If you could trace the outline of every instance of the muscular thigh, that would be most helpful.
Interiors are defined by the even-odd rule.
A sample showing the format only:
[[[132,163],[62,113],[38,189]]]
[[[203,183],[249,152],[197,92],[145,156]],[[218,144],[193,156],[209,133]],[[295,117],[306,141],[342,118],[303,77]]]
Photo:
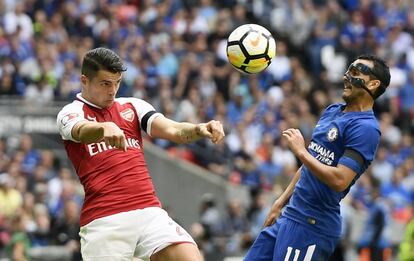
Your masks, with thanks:
[[[276,242],[273,260],[294,261],[323,261],[327,260],[333,251],[338,240],[338,238],[332,238],[330,239],[309,229],[303,225],[291,220],[288,220],[280,226],[279,231],[278,238]]]
[[[143,213],[145,217],[144,223],[146,224],[145,230],[143,230],[138,241],[136,252],[136,256],[144,260],[148,260],[150,257],[155,256],[156,253],[179,254],[183,253],[187,256],[191,257],[192,253],[197,252],[198,254],[198,249],[196,244],[192,238],[187,232],[187,231],[169,217],[167,213],[163,209],[157,208],[146,208]],[[199,260],[196,257],[188,259],[159,259],[162,260]],[[189,250],[187,254],[185,254],[185,249]]]

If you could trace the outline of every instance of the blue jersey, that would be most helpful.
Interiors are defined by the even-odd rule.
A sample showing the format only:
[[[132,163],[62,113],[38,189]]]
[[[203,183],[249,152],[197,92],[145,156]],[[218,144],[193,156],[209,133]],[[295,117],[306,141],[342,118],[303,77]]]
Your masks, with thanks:
[[[331,166],[336,166],[340,164],[347,166],[357,174],[349,187],[344,192],[337,192],[329,187],[312,174],[306,166],[302,165],[301,175],[293,194],[283,214],[286,217],[300,223],[325,235],[339,237],[341,232],[340,201],[349,191],[349,189],[367,168],[373,159],[377,149],[381,135],[378,123],[372,110],[363,112],[342,112],[346,104],[333,104],[328,107],[322,115],[314,130],[308,150],[314,157],[324,164]],[[353,157],[343,156],[346,149],[356,152],[362,156],[363,164],[358,163]]]

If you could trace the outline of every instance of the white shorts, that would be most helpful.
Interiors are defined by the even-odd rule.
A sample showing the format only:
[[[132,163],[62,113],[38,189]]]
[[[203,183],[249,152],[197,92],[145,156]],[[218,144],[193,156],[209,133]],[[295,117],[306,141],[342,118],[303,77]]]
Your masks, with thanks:
[[[126,260],[130,261],[134,256],[146,261],[150,259],[150,256],[172,244],[185,243],[189,243],[196,244],[192,238],[183,228],[170,218],[165,210],[157,207],[148,207],[150,208],[141,209],[120,213],[97,219],[80,228],[81,246],[81,252],[84,261],[106,260],[117,261]]]

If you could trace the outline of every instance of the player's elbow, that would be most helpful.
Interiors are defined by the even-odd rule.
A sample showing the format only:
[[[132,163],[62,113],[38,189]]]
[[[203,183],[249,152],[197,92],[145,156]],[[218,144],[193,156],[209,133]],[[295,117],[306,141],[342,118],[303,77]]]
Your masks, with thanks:
[[[346,180],[339,178],[335,180],[336,181],[332,183],[330,187],[335,191],[339,193],[345,191],[349,186],[348,182],[346,182]]]
[[[161,128],[152,128],[151,135],[154,138],[158,138],[167,140],[174,143],[181,144],[183,143],[180,138],[180,133],[179,129],[174,126],[167,126],[169,127]]]
[[[331,186],[331,187],[334,191],[339,193],[345,191],[347,187],[346,187],[339,185],[334,185],[336,186]]]
[[[348,189],[355,178],[357,174],[354,171],[347,167],[342,165],[337,166],[339,167],[333,169],[331,175],[333,178],[333,184],[332,188],[337,192],[342,192]]]

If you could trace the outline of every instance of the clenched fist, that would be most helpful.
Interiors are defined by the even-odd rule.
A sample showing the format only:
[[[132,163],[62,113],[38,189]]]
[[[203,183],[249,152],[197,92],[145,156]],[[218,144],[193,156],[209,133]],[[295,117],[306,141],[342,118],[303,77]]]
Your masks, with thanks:
[[[122,150],[125,151],[127,150],[127,146],[126,139],[124,133],[115,123],[111,122],[106,122],[104,123],[103,124],[103,138],[102,140],[107,144]]]
[[[215,144],[217,144],[223,141],[225,135],[224,132],[222,124],[218,121],[214,120],[212,120],[207,123],[202,123],[197,125],[196,128],[196,132],[199,136],[208,138]]]
[[[305,142],[303,137],[300,131],[297,129],[296,129],[291,128],[284,131],[283,131],[282,135],[287,139],[288,145],[292,152],[297,156],[299,156],[302,152],[306,151]]]

